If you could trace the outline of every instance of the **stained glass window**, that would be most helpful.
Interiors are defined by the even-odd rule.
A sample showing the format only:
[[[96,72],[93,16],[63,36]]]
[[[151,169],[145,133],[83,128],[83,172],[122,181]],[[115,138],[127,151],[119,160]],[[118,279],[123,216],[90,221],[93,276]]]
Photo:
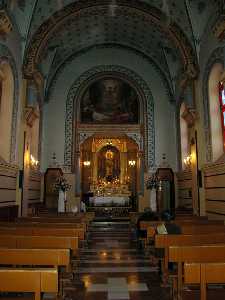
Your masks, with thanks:
[[[224,151],[225,149],[225,84],[221,82],[219,84],[219,96],[221,112],[222,129],[223,133]]]

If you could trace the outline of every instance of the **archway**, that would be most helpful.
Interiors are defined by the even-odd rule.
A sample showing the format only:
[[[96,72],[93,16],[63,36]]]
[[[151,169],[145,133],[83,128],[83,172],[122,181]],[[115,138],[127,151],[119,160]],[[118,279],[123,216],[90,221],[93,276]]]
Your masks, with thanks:
[[[3,60],[0,65],[0,76],[1,88],[0,111],[0,155],[4,160],[8,162],[10,161],[11,147],[12,126],[12,122],[14,101],[14,81],[12,69],[10,65],[7,60]]]

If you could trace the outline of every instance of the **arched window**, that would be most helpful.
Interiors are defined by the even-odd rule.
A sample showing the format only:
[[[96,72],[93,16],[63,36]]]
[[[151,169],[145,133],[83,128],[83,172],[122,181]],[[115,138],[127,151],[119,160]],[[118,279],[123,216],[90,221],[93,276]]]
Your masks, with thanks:
[[[220,82],[219,85],[219,98],[221,110],[221,117],[222,125],[223,139],[224,151],[225,149],[225,89],[224,82]]]
[[[218,90],[218,85],[221,80],[221,76],[223,72],[223,67],[222,63],[215,63],[213,66],[209,75],[208,83],[209,105],[210,127],[211,138],[212,154],[212,160],[215,161],[217,160],[223,155],[224,151],[224,141],[223,137],[224,129],[224,123],[223,121],[223,126],[220,125],[222,125],[221,118],[221,103],[223,103],[219,101],[220,96],[222,102],[222,90],[223,90],[222,86]]]
[[[13,109],[14,93],[14,82],[13,73],[10,65],[7,60],[3,59],[0,64],[0,85],[1,89],[0,112],[0,157],[4,160],[8,162],[10,161],[11,143],[12,120]]]

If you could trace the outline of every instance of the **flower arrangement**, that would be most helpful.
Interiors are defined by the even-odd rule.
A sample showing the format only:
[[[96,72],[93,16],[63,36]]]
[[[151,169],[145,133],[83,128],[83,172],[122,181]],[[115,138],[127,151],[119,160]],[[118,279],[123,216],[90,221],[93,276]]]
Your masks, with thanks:
[[[54,183],[55,190],[59,191],[62,190],[63,192],[68,191],[71,187],[72,186],[68,184],[66,179],[64,178],[66,177],[61,176],[59,177],[58,177],[55,184]]]
[[[157,175],[154,173],[148,177],[146,181],[146,188],[149,189],[156,189],[158,185],[159,181]]]

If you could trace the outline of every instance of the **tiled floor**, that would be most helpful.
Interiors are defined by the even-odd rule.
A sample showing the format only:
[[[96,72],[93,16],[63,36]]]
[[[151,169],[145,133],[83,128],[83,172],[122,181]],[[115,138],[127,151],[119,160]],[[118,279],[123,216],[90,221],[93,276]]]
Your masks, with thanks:
[[[164,288],[160,287],[160,281],[158,273],[158,267],[151,264],[149,257],[144,255],[142,251],[136,249],[136,244],[132,237],[132,233],[129,227],[129,223],[124,222],[120,223],[98,223],[94,223],[90,229],[90,233],[88,246],[80,250],[80,260],[79,267],[74,269],[78,277],[84,284],[83,288],[77,288],[73,298],[83,300],[138,300],[169,300],[169,290]]]

